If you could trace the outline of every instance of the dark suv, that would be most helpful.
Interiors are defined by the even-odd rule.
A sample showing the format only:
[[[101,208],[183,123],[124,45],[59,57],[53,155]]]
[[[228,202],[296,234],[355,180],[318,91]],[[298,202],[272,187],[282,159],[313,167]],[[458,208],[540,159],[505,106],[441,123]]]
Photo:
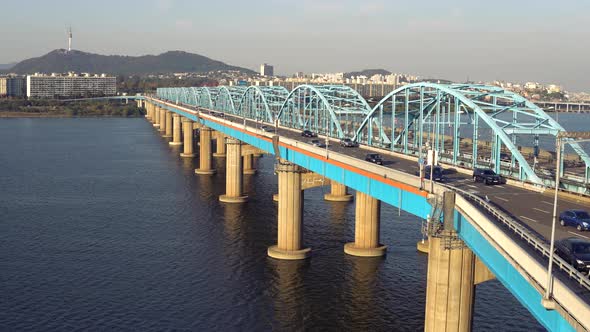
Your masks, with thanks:
[[[433,175],[434,181],[440,182],[444,182],[448,179],[444,176],[444,169],[440,166],[435,166],[433,170]],[[430,174],[431,172],[430,165],[425,165],[424,170],[425,174],[424,175],[425,179],[430,180]],[[420,176],[419,171],[417,171],[415,175]]]
[[[345,138],[341,140],[340,141],[340,145],[344,147],[358,147],[359,145],[358,143],[353,141],[349,138]]]
[[[303,132],[302,130],[301,136],[306,137],[317,137],[317,134],[309,130],[304,130]]]
[[[378,154],[375,153],[371,154],[367,154],[365,160],[375,164],[382,165],[383,162],[381,156]]]
[[[581,272],[588,272],[590,268],[590,242],[579,238],[571,237],[556,242],[556,254],[574,267]]]
[[[473,176],[473,181],[476,182],[483,182],[487,185],[496,184],[502,184],[503,182],[502,177],[494,172],[493,170],[489,169],[474,169]]]

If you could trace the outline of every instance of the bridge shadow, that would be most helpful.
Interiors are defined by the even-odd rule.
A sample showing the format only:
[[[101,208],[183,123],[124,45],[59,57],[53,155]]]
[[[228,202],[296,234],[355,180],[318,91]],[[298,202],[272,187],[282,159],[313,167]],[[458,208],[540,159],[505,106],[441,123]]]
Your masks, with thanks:
[[[298,261],[284,261],[268,258],[269,266],[272,274],[270,292],[273,299],[273,304],[274,318],[272,323],[273,330],[282,331],[288,331],[300,329],[306,317],[307,309],[305,303],[305,292],[302,291],[305,285],[303,276],[310,265],[310,259]]]
[[[357,331],[368,330],[369,326],[367,324],[373,319],[375,314],[380,311],[380,303],[377,299],[379,295],[376,293],[378,288],[377,285],[379,270],[385,260],[384,257],[354,257],[345,255],[351,269],[347,280],[346,287],[348,288],[347,293],[351,295],[346,301],[345,309],[349,317],[354,317],[351,323],[350,330]]]

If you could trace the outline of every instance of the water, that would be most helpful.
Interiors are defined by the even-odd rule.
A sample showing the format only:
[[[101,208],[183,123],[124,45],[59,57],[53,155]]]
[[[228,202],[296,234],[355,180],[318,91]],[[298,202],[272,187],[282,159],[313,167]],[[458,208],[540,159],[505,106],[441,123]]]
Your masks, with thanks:
[[[305,192],[305,244],[313,248],[313,258],[302,262],[277,261],[267,257],[266,248],[276,242],[276,206],[270,197],[278,189],[270,157],[260,158],[258,175],[246,177],[245,189],[250,196],[249,202],[241,206],[220,204],[218,197],[225,189],[223,169],[213,177],[195,176],[196,161],[182,160],[144,119],[4,119],[0,123],[0,331],[123,330],[157,331],[166,330],[200,331],[211,330],[322,330],[421,331],[423,327],[427,256],[417,253],[414,245],[420,238],[419,221],[386,205],[382,205],[382,242],[390,247],[385,259],[358,259],[343,254],[343,245],[354,238],[354,203],[325,203],[321,187]],[[535,320],[499,282],[491,281],[477,287],[474,322],[475,331],[529,331],[543,330]]]
[[[590,126],[590,114],[584,113],[579,114],[575,113],[546,113],[551,117],[557,120],[562,127],[569,131],[587,131]],[[547,135],[539,135],[539,148],[549,151],[555,151],[556,145],[555,136]],[[516,135],[517,142],[517,146],[521,146],[530,147],[534,146],[534,137],[531,135]],[[492,130],[480,120],[479,131],[479,139],[490,141],[492,136]],[[473,135],[473,125],[465,125],[461,127],[461,137],[471,138]],[[512,121],[512,113],[503,113],[498,116],[499,119],[509,122]],[[590,155],[590,144],[586,142],[580,144],[585,151]],[[463,114],[462,121],[469,123],[470,119],[467,115]],[[522,115],[518,118],[524,121],[535,122]],[[576,153],[567,144],[566,153]],[[447,128],[447,132],[450,136],[450,132]]]

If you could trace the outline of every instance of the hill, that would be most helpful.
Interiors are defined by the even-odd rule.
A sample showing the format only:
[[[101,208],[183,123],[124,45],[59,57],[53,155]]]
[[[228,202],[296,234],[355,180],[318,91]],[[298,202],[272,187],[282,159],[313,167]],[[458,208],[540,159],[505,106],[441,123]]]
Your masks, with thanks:
[[[63,49],[58,49],[40,57],[28,59],[20,62],[10,68],[10,72],[21,74],[29,74],[37,72],[48,73],[61,73],[70,71],[79,72],[104,73],[130,75],[139,75],[178,72],[204,72],[222,70],[235,70],[247,73],[254,73],[249,69],[230,65],[196,54],[179,51],[171,51],[156,55],[133,56],[103,55],[73,50],[69,52]]]
[[[361,71],[349,72],[345,73],[344,76],[345,78],[349,78],[353,76],[357,77],[358,76],[363,76],[370,77],[377,74],[386,75],[392,74],[390,73],[392,72],[382,69],[365,69]]]
[[[11,63],[9,64],[0,64],[0,70],[8,69],[14,66],[15,64],[16,63]]]

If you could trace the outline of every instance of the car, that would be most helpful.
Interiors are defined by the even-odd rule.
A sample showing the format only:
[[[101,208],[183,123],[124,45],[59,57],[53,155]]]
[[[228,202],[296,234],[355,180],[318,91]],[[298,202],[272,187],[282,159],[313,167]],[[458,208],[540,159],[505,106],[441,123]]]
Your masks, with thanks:
[[[318,139],[313,139],[315,140],[311,140],[309,144],[313,145],[317,147],[325,147],[325,144],[323,143]]]
[[[588,273],[590,269],[590,242],[576,237],[571,237],[557,241],[555,242],[555,253],[560,257],[569,263],[579,271],[584,273]]]
[[[483,182],[487,185],[496,184],[502,184],[503,180],[501,176],[495,173],[493,170],[489,169],[475,168],[473,174],[473,181],[476,182]]]
[[[353,141],[349,138],[345,138],[341,140],[340,141],[340,145],[344,147],[357,147],[360,145],[357,142]]]
[[[444,175],[444,169],[440,166],[435,166],[433,170],[433,175],[434,181],[439,182],[443,182],[447,181],[447,179]],[[430,165],[426,165],[424,168],[425,175],[425,179],[430,180],[430,176],[431,172]],[[415,175],[420,176],[419,171],[417,171]]]
[[[373,154],[367,154],[365,158],[365,160],[375,164],[382,165],[383,163],[383,161],[380,155],[375,153],[371,153]]]
[[[567,210],[560,213],[559,218],[560,224],[563,226],[572,226],[576,227],[580,231],[586,231],[590,229],[590,214],[586,211],[582,210],[570,209],[572,210]]]
[[[317,133],[315,133],[309,130],[304,130],[303,132],[302,130],[301,136],[305,137],[309,137],[309,138],[313,137],[317,137]]]
[[[272,130],[272,128],[268,126],[264,125],[260,127],[261,130],[265,132],[271,132]]]

